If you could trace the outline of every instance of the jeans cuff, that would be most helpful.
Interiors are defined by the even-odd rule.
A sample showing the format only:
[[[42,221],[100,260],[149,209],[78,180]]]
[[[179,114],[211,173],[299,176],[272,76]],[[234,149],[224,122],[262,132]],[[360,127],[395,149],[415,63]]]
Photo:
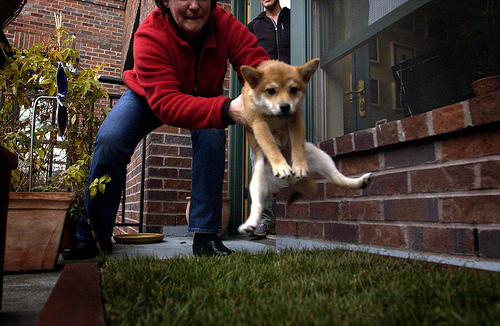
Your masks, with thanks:
[[[188,232],[193,233],[198,233],[211,234],[215,234],[222,233],[222,228],[216,228],[218,229],[212,228],[214,229],[198,228],[194,228],[188,227]]]

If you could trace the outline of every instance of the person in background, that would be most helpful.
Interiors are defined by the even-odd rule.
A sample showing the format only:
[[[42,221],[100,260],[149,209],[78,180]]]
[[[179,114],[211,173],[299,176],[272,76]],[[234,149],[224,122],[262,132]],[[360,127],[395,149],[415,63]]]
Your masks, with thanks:
[[[290,9],[286,7],[281,8],[279,0],[259,0],[265,10],[249,23],[247,27],[257,38],[257,44],[263,47],[269,55],[271,59],[279,60],[290,64]],[[275,203],[274,196],[269,196],[265,202],[261,220],[258,226],[250,236],[263,237],[270,233],[274,233],[275,222],[276,218],[274,204]],[[252,164],[253,160],[254,155],[252,155]]]
[[[232,15],[216,4],[216,0],[154,0],[157,6],[140,25],[133,39],[134,69],[123,72],[123,79],[127,88],[108,115],[100,128],[96,140],[88,182],[107,174],[112,178],[106,186],[105,193],[98,193],[93,199],[87,191],[85,198],[85,206],[102,250],[109,254],[112,250],[112,233],[126,175],[126,168],[139,141],[150,132],[164,124],[190,129],[193,149],[191,203],[188,231],[194,233],[193,244],[193,254],[208,256],[231,254],[231,250],[224,246],[217,234],[221,232],[222,191],[225,163],[225,127],[235,123],[248,126],[241,113],[241,97],[231,99],[223,96],[223,83],[229,61],[237,72],[241,83],[240,69],[242,65],[256,66],[264,60],[269,60],[269,56],[257,43],[256,37]],[[82,218],[79,222],[77,232],[78,244],[63,251],[64,260],[88,259],[98,255],[98,249],[86,219]]]

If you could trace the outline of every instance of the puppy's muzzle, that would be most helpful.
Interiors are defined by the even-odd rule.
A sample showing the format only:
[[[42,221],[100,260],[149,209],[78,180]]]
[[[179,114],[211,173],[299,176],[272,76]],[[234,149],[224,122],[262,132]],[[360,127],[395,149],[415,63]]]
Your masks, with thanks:
[[[290,113],[290,104],[287,103],[283,103],[279,105],[279,108],[281,112],[281,115],[289,115]]]

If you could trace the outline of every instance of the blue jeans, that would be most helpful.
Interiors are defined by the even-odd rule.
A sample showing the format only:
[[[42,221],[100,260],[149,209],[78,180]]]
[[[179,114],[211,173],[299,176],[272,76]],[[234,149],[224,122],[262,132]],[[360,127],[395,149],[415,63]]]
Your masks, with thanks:
[[[88,180],[89,185],[94,179],[107,174],[111,177],[111,181],[106,185],[105,193],[99,193],[92,199],[89,192],[85,193],[84,204],[94,228],[97,237],[101,240],[106,240],[111,238],[117,212],[126,178],[126,169],[136,146],[146,135],[163,124],[150,108],[145,98],[139,96],[130,90],[126,89],[102,124],[97,134],[94,149]],[[221,232],[222,191],[225,165],[225,149],[226,135],[224,129],[192,129],[191,136],[193,149],[190,217],[188,231],[196,233],[208,233],[213,234]],[[77,236],[80,240],[92,240],[92,234],[84,216],[78,223]]]

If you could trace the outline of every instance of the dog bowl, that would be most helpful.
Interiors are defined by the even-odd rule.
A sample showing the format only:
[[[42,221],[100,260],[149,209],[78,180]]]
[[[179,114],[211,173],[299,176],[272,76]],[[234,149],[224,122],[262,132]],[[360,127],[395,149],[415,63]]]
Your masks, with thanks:
[[[113,237],[116,243],[121,244],[146,244],[162,242],[164,237],[164,234],[154,233],[135,233],[133,234],[124,234],[116,235]]]

